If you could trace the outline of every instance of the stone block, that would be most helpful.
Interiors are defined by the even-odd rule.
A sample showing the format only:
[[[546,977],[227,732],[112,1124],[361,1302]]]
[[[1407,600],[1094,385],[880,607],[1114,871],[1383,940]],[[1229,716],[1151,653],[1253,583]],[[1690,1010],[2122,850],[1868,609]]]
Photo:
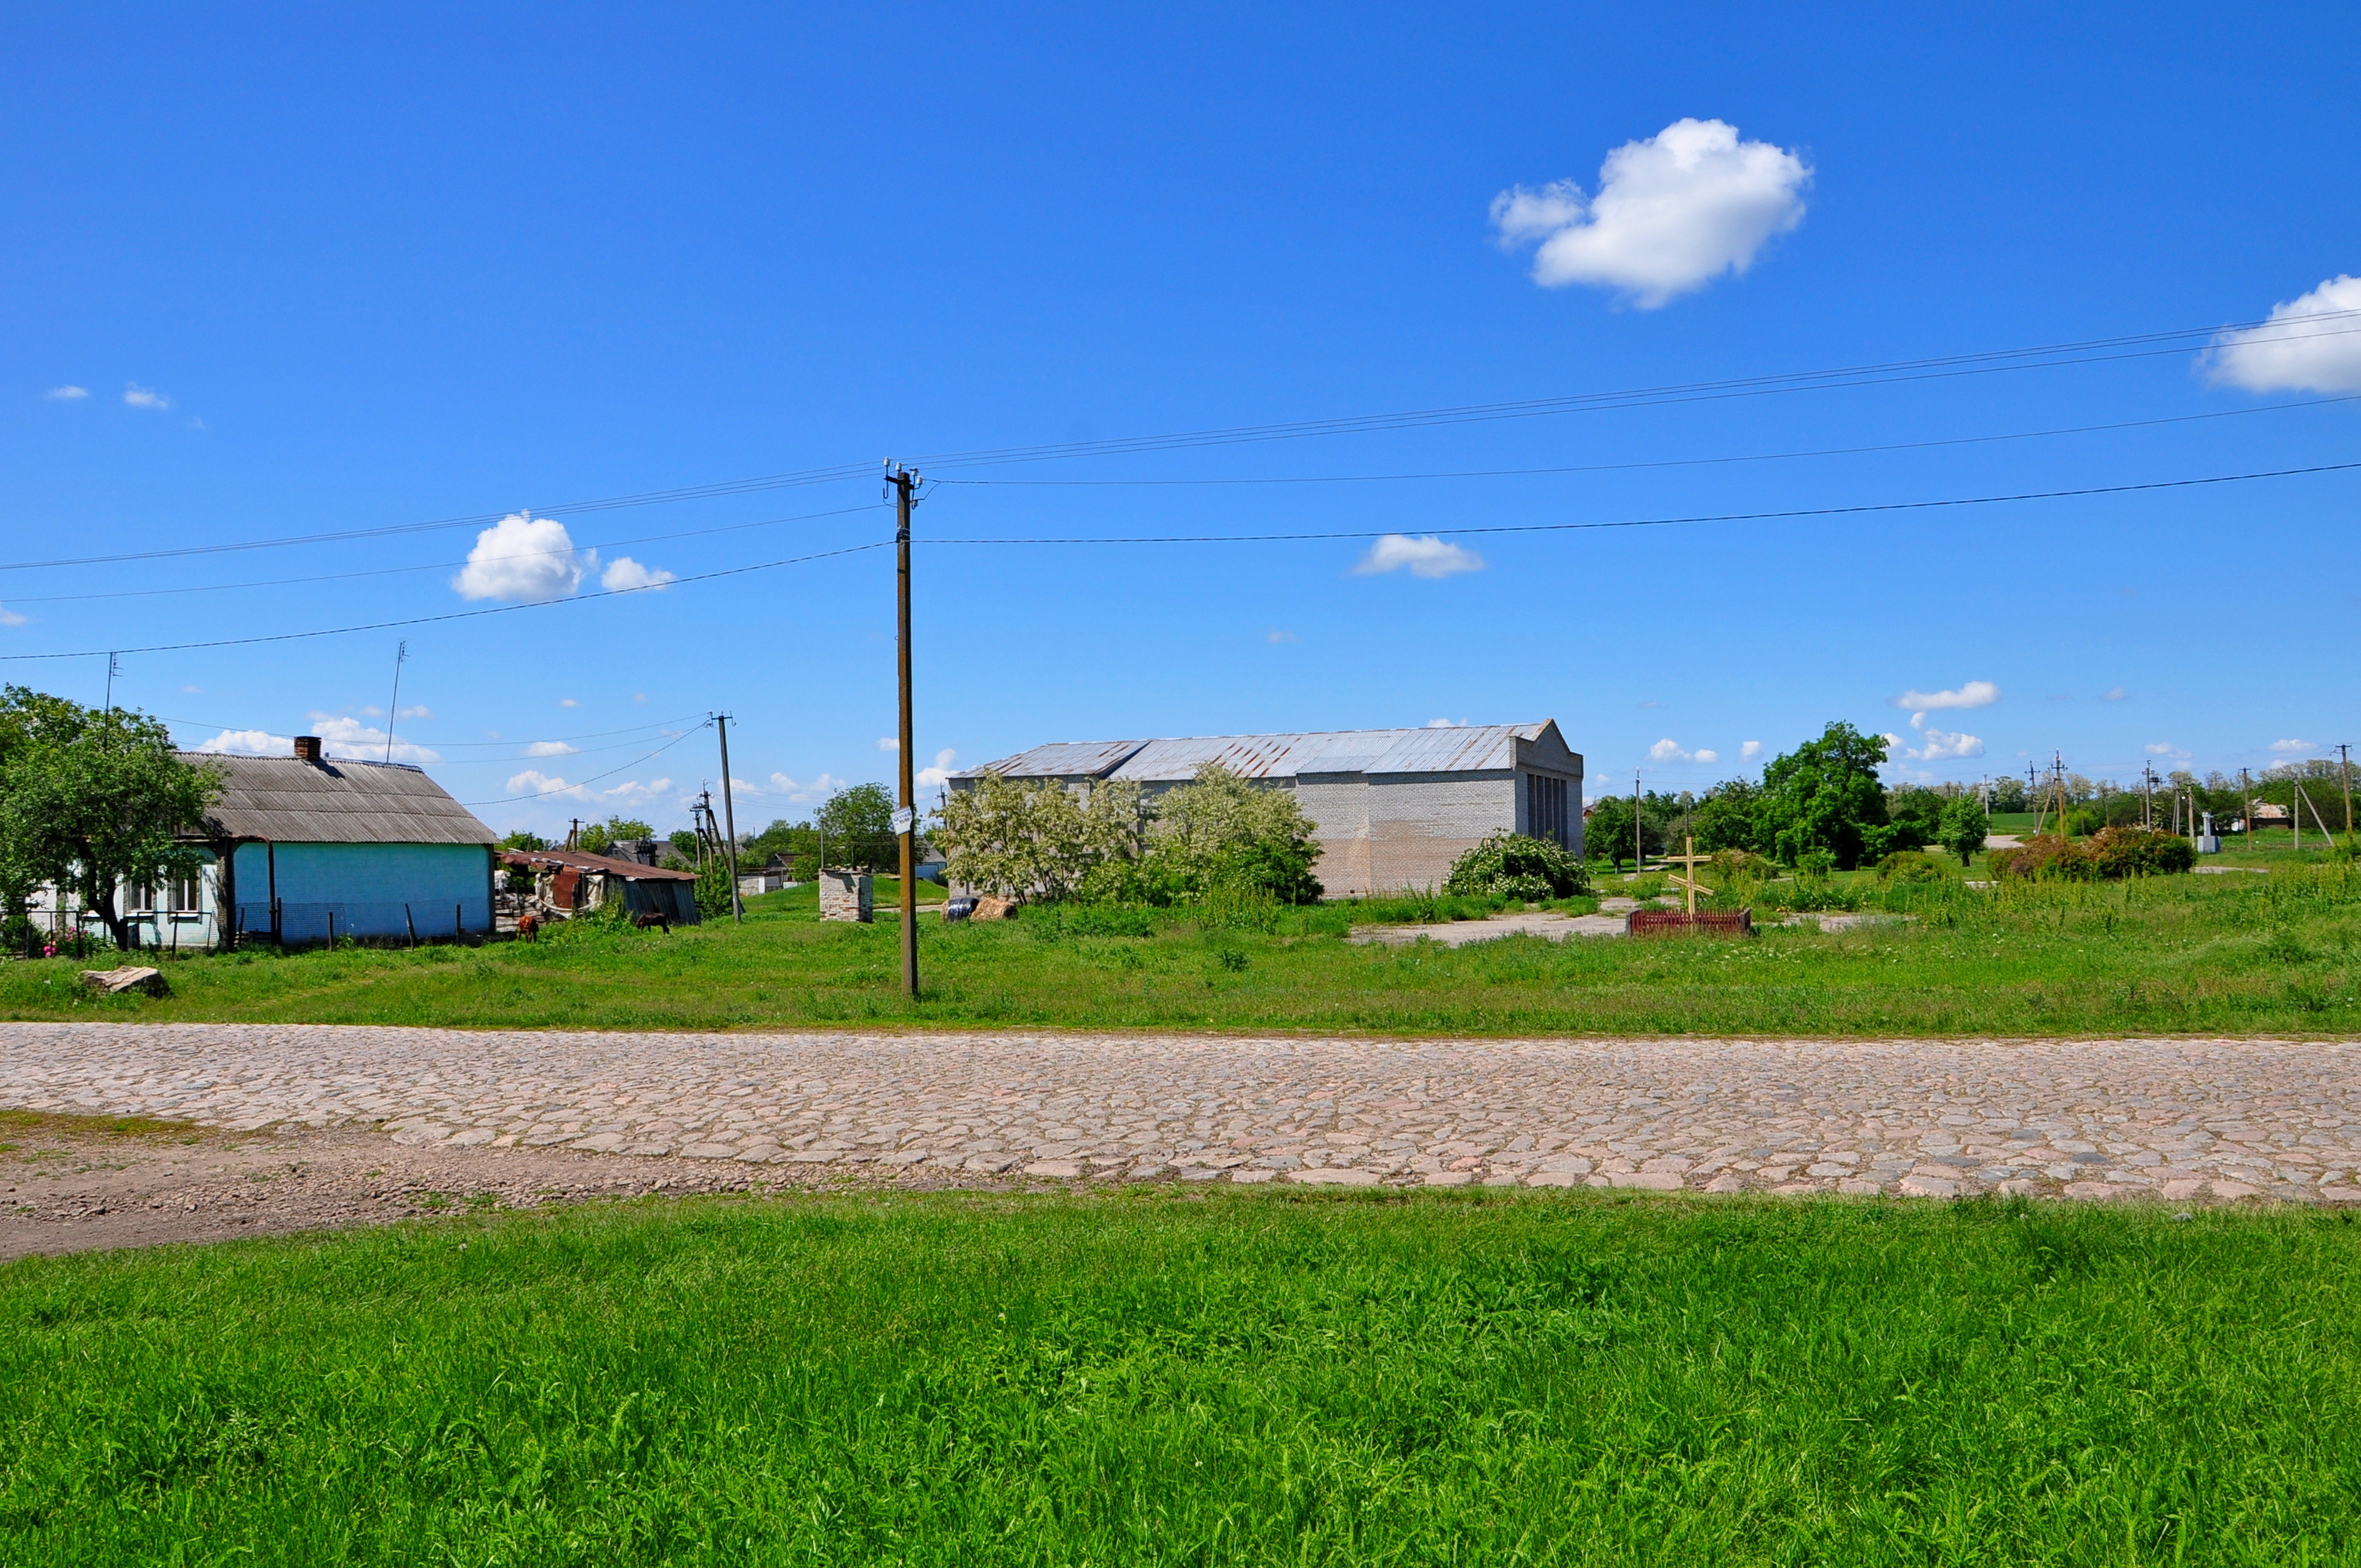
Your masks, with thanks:
[[[818,880],[820,918],[825,921],[846,921],[866,923],[873,921],[873,877],[868,871],[831,868],[821,872]]]

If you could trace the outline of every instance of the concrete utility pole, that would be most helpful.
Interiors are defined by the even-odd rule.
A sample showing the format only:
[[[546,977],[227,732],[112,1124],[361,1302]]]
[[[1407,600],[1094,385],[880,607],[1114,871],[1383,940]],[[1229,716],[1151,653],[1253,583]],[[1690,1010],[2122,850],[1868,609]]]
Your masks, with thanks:
[[[2153,831],[2153,787],[2156,781],[2152,763],[2145,763],[2143,772],[2143,828]]]
[[[888,460],[886,480],[895,492],[897,513],[897,665],[899,697],[899,806],[893,822],[899,841],[900,938],[905,994],[915,1001],[919,993],[917,960],[915,830],[917,814],[914,776],[915,743],[912,696],[911,559],[911,519],[914,493],[920,482],[919,475]]]
[[[730,881],[730,894],[733,920],[742,924],[742,904],[739,884],[739,872],[727,737],[727,714],[716,714],[715,718],[719,734],[720,765],[722,776],[725,828],[723,839],[726,862]]]
[[[2251,850],[2255,848],[2257,840],[2255,806],[2248,769],[2241,768],[2241,786],[2246,804],[2245,837],[2246,848]]]
[[[2345,831],[2348,837],[2354,833],[2354,812],[2349,743],[2340,743],[2340,773],[2345,802]]]
[[[388,735],[384,759],[389,764],[394,743],[394,733],[399,716],[399,691],[401,670],[407,657],[407,643],[404,640],[398,642],[397,656],[393,681],[391,703],[388,711]]]

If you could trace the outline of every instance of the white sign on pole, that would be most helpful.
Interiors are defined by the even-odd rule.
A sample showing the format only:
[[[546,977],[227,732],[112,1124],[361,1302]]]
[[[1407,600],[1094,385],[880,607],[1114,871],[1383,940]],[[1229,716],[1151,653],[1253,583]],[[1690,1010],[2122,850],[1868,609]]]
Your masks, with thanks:
[[[891,819],[893,832],[897,836],[906,835],[913,831],[916,819],[915,808],[906,806],[895,809]]]

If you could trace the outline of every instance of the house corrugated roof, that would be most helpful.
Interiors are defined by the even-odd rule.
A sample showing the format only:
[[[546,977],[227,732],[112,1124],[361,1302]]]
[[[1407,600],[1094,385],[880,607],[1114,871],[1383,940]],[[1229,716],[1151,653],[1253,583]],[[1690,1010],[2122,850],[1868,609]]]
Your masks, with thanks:
[[[1547,721],[1535,724],[1205,737],[1127,741],[1049,743],[956,776],[972,778],[988,772],[1009,777],[1108,777],[1150,783],[1186,781],[1206,762],[1216,762],[1247,778],[1285,778],[1321,773],[1390,773],[1498,771],[1514,767],[1516,740],[1538,739]]]
[[[581,851],[552,849],[544,850],[500,850],[501,862],[515,867],[566,866],[602,872],[628,880],[663,880],[694,882],[697,874],[686,871],[652,866],[640,862]]]
[[[314,762],[290,757],[246,757],[182,752],[183,760],[217,769],[224,776],[224,795],[207,813],[204,827],[208,838],[291,842],[493,845],[499,837],[420,770],[405,765],[341,760]]]

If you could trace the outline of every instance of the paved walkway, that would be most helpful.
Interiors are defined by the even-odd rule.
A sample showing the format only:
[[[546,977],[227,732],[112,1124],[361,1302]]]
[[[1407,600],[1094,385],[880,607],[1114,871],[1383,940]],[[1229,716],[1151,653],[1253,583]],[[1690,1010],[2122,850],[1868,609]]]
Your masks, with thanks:
[[[2114,1040],[2061,1042],[1368,1041],[993,1033],[949,1036],[561,1034],[311,1025],[0,1024],[0,1106],[65,1113],[149,1114],[245,1130],[278,1124],[378,1126],[400,1143],[423,1146],[550,1147],[802,1167],[796,1174],[1161,1179],[1345,1184],[1586,1186],[1948,1195],[1993,1190],[2075,1196],[2361,1202],[2361,1045]]]

